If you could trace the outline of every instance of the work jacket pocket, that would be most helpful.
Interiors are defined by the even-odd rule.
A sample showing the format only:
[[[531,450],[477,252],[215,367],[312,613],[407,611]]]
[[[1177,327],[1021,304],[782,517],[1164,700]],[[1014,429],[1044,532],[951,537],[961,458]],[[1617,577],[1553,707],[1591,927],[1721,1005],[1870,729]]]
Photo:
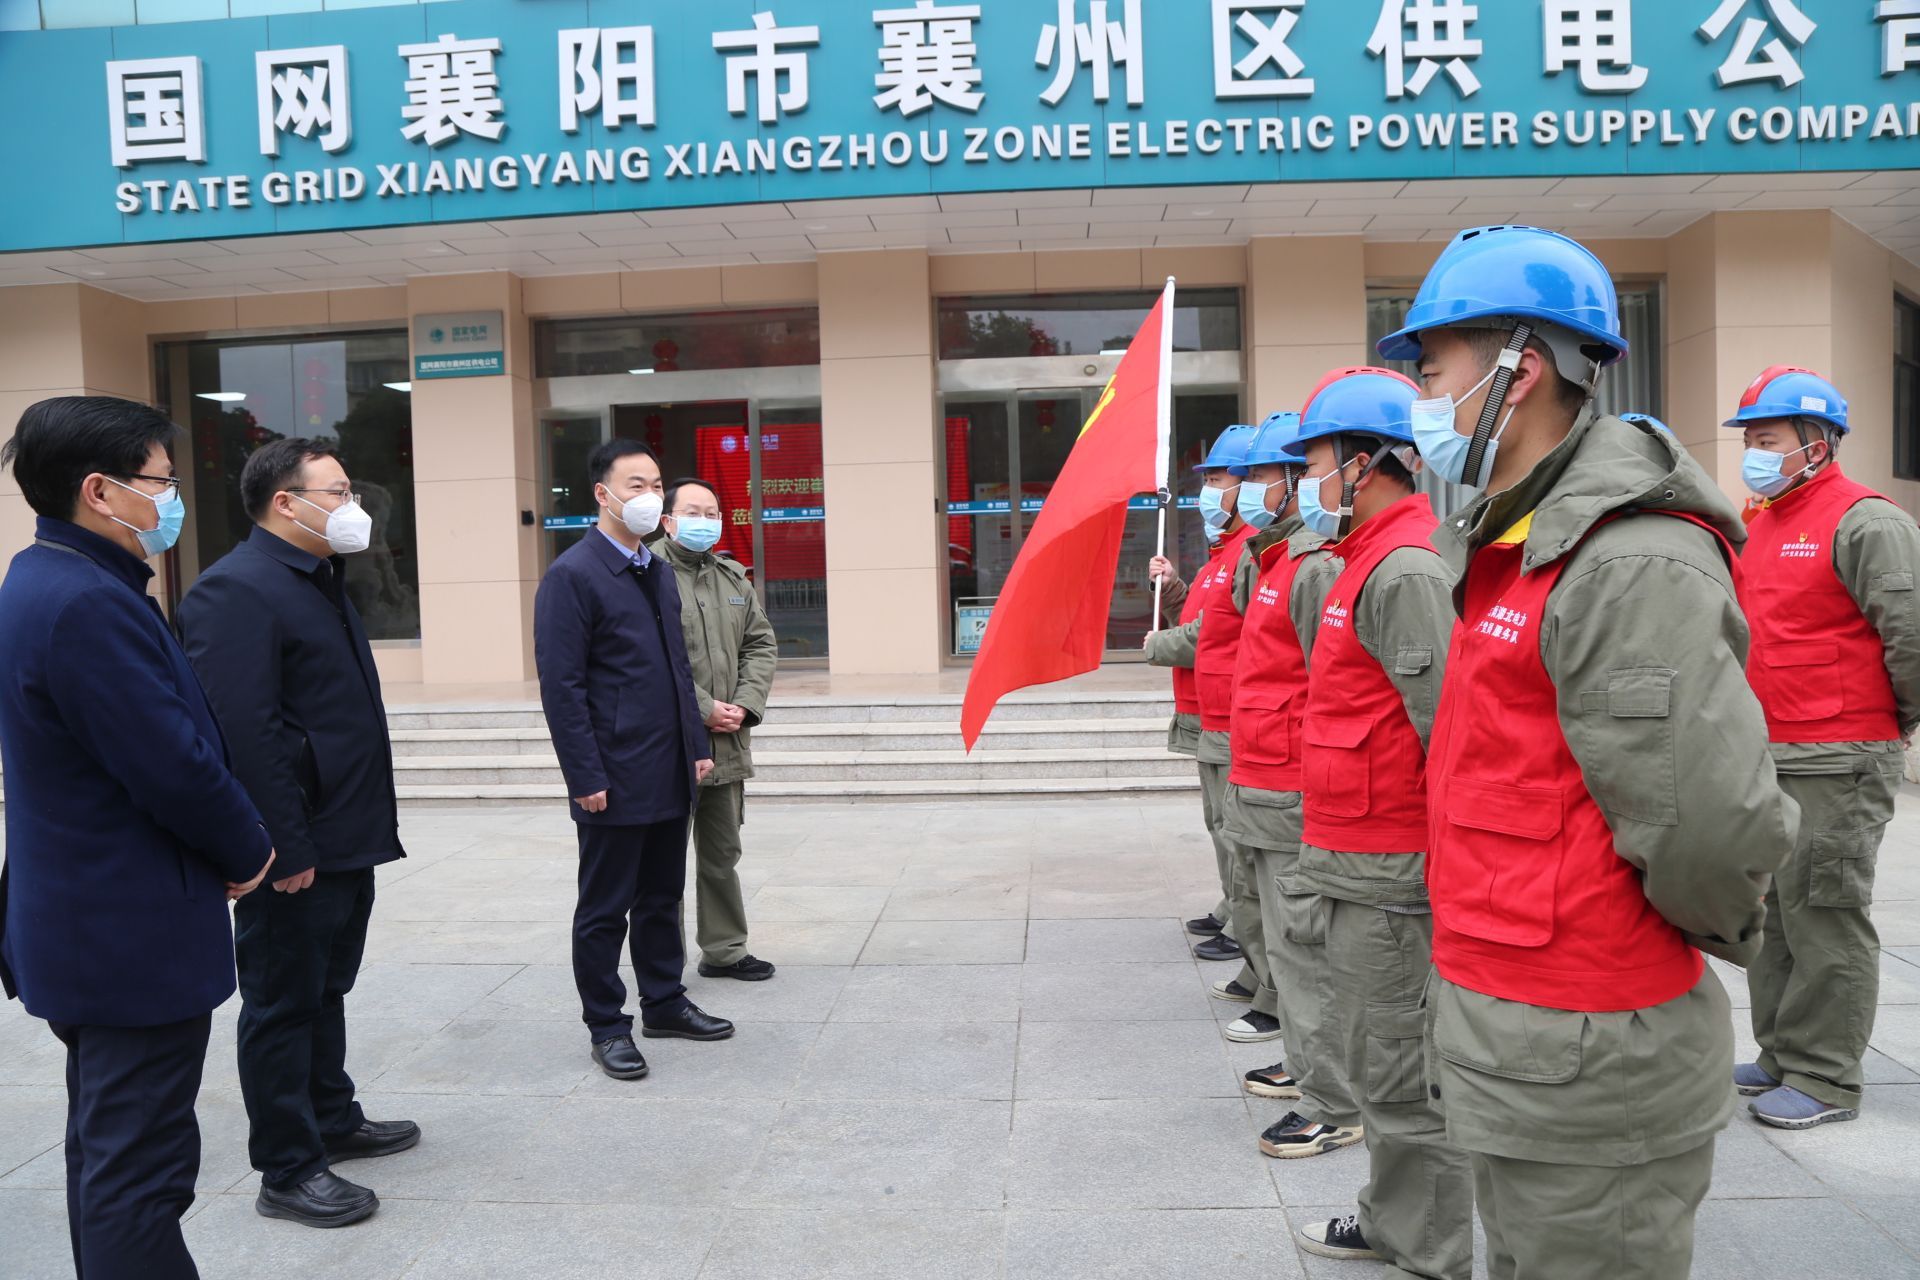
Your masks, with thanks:
[[[1286,710],[1295,695],[1291,690],[1241,689],[1237,699],[1234,719],[1236,756],[1251,764],[1272,766],[1290,763],[1294,757],[1290,720]]]
[[[1842,675],[1838,670],[1839,645],[1832,641],[1795,642],[1766,645],[1759,656],[1766,669],[1767,708],[1777,720],[1792,722],[1819,721],[1839,715],[1844,708],[1844,696],[1841,685]]]
[[[1836,829],[1816,832],[1812,837],[1810,847],[1810,881],[1808,902],[1810,906],[1832,908],[1863,908],[1871,905],[1875,868],[1875,854],[1880,836],[1879,829],[1855,830]]]
[[[1427,867],[1432,902],[1451,930],[1491,942],[1522,947],[1544,946],[1554,933],[1558,877],[1565,851],[1562,830],[1564,795],[1562,788],[1518,785],[1456,777],[1446,780],[1443,820],[1436,825]]]
[[[1425,1100],[1428,1094],[1424,1059],[1425,1011],[1421,1006],[1369,1005],[1365,1011],[1365,1084],[1367,1100],[1373,1103],[1413,1103]]]
[[[1579,1077],[1582,1059],[1582,1045],[1588,1014],[1504,1001],[1498,1008],[1498,1018],[1439,1017],[1434,1025],[1435,1048],[1440,1057],[1459,1067],[1508,1080],[1545,1085],[1564,1085]]]
[[[1358,818],[1369,812],[1371,785],[1370,736],[1373,725],[1373,717],[1309,715],[1304,719],[1303,736],[1307,749],[1303,763],[1307,797],[1311,808],[1333,817]]]

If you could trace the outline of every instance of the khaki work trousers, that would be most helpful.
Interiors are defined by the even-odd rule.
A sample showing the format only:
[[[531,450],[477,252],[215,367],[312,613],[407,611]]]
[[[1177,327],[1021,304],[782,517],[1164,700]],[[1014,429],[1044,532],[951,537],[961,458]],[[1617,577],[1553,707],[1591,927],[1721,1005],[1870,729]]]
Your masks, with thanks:
[[[1475,1153],[1471,1156],[1475,1192],[1486,1237],[1488,1280],[1687,1280],[1692,1264],[1695,1214],[1710,1186],[1715,1142],[1711,1139],[1689,1151],[1643,1164],[1603,1167],[1539,1162]]]
[[[748,930],[744,898],[737,867],[742,854],[741,829],[744,819],[744,781],[699,788],[691,825],[696,861],[696,939],[704,962],[720,966],[735,964],[747,954]]]
[[[1821,774],[1779,773],[1780,787],[1802,806],[1800,837],[1787,864],[1777,873],[1765,899],[1766,915],[1761,953],[1748,969],[1754,1035],[1760,1047],[1758,1065],[1770,1076],[1830,1106],[1858,1108],[1863,1088],[1862,1061],[1876,1017],[1880,945],[1870,914],[1876,857],[1902,773],[1899,754],[1858,756],[1854,772]]]
[[[1270,974],[1277,993],[1285,1047],[1285,1065],[1301,1088],[1302,1098],[1291,1108],[1306,1119],[1335,1126],[1358,1126],[1361,1117],[1345,1072],[1345,1046],[1341,1007],[1334,997],[1327,945],[1327,925],[1331,910],[1330,901],[1314,891],[1287,892],[1299,852],[1256,849],[1262,923]]]
[[[1389,911],[1374,905],[1330,899],[1326,951],[1335,1003],[1343,1013],[1344,1066],[1366,1133],[1370,1162],[1369,1179],[1359,1198],[1359,1225],[1369,1245],[1387,1261],[1392,1275],[1436,1280],[1467,1280],[1471,1276],[1473,1187],[1467,1154],[1447,1141],[1444,1122],[1427,1080],[1425,989],[1431,969],[1431,915]]]
[[[1218,917],[1227,923],[1227,935],[1242,946],[1243,964],[1236,980],[1255,995],[1254,1007],[1262,1012],[1275,1013],[1276,1004],[1266,969],[1266,956],[1257,890],[1249,854],[1223,831],[1224,803],[1229,765],[1199,761],[1198,766],[1206,826],[1214,845],[1227,914]]]

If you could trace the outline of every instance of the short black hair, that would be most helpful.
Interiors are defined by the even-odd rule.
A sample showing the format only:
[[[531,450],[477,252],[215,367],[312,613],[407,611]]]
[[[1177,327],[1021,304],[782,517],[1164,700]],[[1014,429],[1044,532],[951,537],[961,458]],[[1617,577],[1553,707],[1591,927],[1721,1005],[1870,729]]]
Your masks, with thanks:
[[[1345,433],[1346,450],[1343,460],[1365,453],[1369,456],[1372,469],[1390,479],[1409,488],[1416,487],[1413,473],[1393,450],[1405,447],[1401,442],[1363,434]]]
[[[298,479],[306,463],[313,459],[339,456],[337,450],[328,444],[308,438],[286,437],[268,443],[249,456],[243,467],[240,479],[240,491],[243,508],[250,519],[258,521],[270,505],[274,494],[287,488]]]
[[[714,498],[717,506],[721,499],[718,489],[711,483],[696,476],[689,476],[676,479],[666,488],[664,496],[664,510],[671,513],[680,490],[689,485],[706,489]]]
[[[637,454],[644,454],[658,462],[657,454],[643,442],[631,438],[617,437],[604,442],[595,448],[588,458],[588,477],[590,486],[603,484],[615,461],[620,458]]]
[[[1566,378],[1559,371],[1556,355],[1551,347],[1536,334],[1529,337],[1524,349],[1533,351],[1543,360],[1547,373],[1546,388],[1562,414],[1571,417],[1578,415],[1590,395],[1586,388]],[[1492,329],[1469,328],[1459,330],[1485,371],[1495,369],[1499,357],[1511,340],[1511,332]]]
[[[163,413],[141,402],[105,396],[68,396],[38,401],[23,412],[11,439],[0,450],[0,466],[10,468],[31,509],[40,516],[70,521],[75,513],[81,482],[92,472],[121,478],[143,472],[153,445],[169,446],[180,430]]]

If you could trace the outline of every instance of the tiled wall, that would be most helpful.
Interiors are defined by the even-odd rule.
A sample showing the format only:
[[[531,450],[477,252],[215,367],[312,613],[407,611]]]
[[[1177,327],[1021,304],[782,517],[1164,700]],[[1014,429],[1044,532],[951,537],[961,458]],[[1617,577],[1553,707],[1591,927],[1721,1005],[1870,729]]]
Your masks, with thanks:
[[[362,8],[429,2],[433,0],[0,0],[0,31],[11,31],[149,24],[251,17],[276,14]]]

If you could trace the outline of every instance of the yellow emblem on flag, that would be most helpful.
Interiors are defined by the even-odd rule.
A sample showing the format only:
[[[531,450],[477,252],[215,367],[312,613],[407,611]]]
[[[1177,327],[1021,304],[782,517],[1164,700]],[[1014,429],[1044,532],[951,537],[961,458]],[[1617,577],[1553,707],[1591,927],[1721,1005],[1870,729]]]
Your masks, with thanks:
[[[1115,397],[1115,380],[1118,374],[1116,369],[1116,374],[1109,378],[1094,409],[1085,422],[1079,434],[1083,436],[1094,426],[1107,406]]]

